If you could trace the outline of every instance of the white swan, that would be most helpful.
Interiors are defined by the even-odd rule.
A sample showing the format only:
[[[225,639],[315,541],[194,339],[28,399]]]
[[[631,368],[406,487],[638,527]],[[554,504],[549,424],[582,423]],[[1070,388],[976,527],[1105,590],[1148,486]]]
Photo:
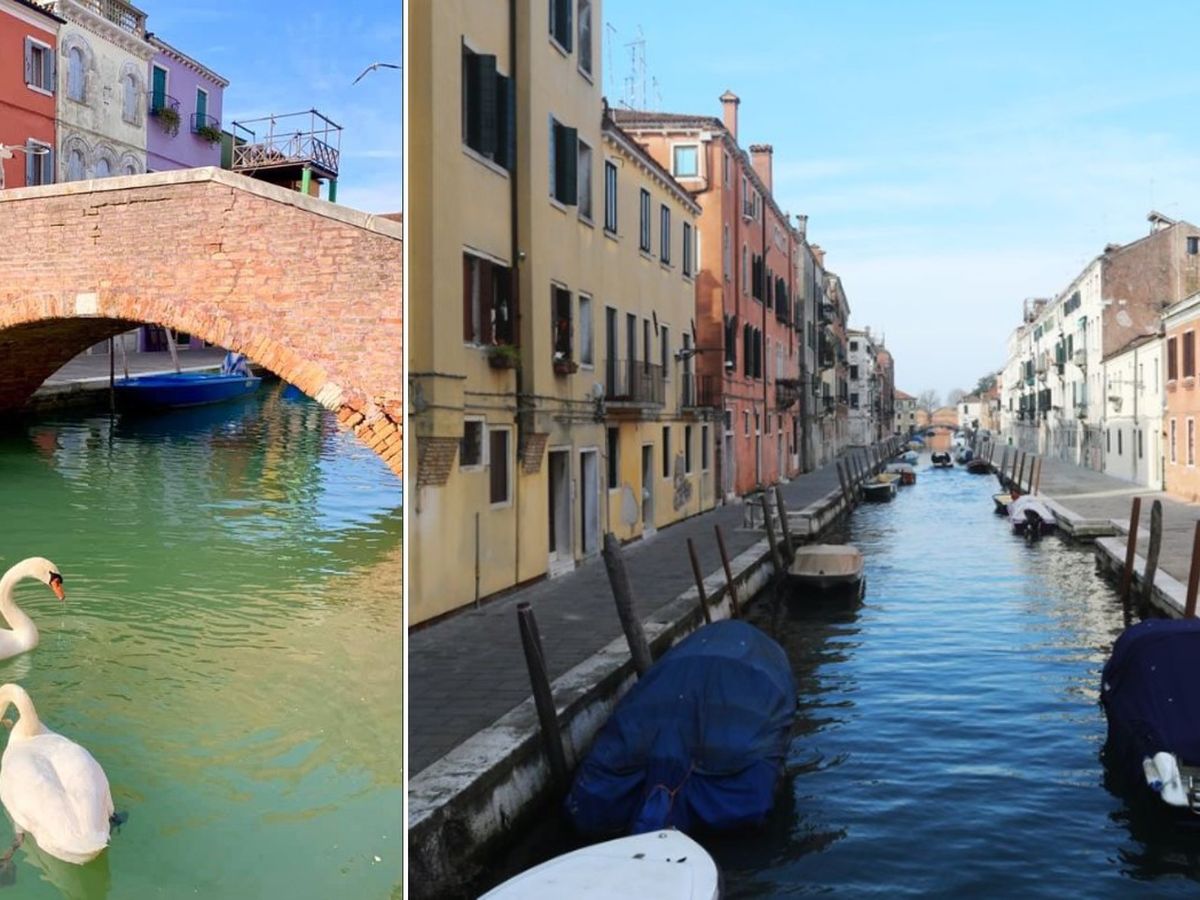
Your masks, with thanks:
[[[0,800],[13,820],[16,833],[15,847],[20,845],[26,832],[33,836],[41,850],[63,861],[79,864],[85,863],[99,855],[108,844],[114,808],[108,781],[102,768],[85,748],[43,726],[28,694],[21,686],[11,683],[0,686],[0,716],[13,703],[18,709],[19,719],[13,727],[0,763]]]
[[[16,605],[13,595],[15,584],[27,578],[34,578],[48,585],[60,600],[65,599],[62,577],[57,567],[47,559],[34,557],[22,561],[11,567],[0,580],[0,612],[12,630],[0,629],[0,659],[5,659],[30,650],[37,646],[39,638],[38,631],[32,620]]]

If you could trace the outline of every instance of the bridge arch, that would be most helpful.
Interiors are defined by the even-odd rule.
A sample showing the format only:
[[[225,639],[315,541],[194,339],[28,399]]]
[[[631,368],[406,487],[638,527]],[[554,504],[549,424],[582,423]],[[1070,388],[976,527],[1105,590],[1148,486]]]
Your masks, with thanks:
[[[402,463],[402,378],[401,245],[400,224],[216,169],[199,169],[17,189],[0,194],[0,413],[18,410],[47,377],[85,348],[142,323],[167,327],[237,351],[296,386],[332,412],[400,476]]]

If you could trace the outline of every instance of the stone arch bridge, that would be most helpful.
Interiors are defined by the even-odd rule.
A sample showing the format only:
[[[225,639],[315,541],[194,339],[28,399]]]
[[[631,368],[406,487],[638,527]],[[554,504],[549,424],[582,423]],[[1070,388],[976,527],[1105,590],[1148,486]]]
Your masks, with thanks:
[[[401,224],[218,169],[204,168],[0,191],[0,414],[19,410],[48,376],[84,349],[141,323],[160,325],[236,350],[293,384],[333,412],[400,475],[402,464],[402,245]]]

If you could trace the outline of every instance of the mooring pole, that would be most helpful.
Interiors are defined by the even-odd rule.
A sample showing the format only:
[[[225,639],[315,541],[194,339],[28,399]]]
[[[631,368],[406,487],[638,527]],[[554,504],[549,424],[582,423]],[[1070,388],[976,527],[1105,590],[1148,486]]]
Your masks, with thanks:
[[[1149,606],[1152,600],[1153,588],[1161,545],[1162,531],[1162,505],[1160,500],[1154,499],[1152,506],[1150,520],[1150,538],[1143,577],[1141,600],[1144,608]]]
[[[1186,618],[1194,617],[1196,613],[1197,597],[1197,591],[1200,586],[1200,521],[1196,522],[1188,583],[1184,616]]]
[[[777,509],[780,517],[781,526],[786,550],[785,557],[787,565],[790,565],[794,558],[794,550],[786,506],[782,493],[778,485],[774,490]]]
[[[568,779],[568,773],[559,725],[540,637],[533,611],[528,602],[520,602],[517,609],[520,634],[543,740],[556,789],[565,789]]]
[[[772,516],[769,506],[764,502],[764,522],[767,533],[771,558],[774,569],[776,579],[781,578],[783,571],[783,566],[777,541]]]
[[[1022,490],[1022,482],[1024,474],[1026,455],[1023,450],[1021,453],[1020,465],[1015,482],[1015,485],[1018,490]]]
[[[721,527],[717,524],[714,528],[723,566],[727,581],[727,589],[731,603],[732,617],[740,618],[740,609],[738,595]]]
[[[1034,484],[1033,491],[1034,495],[1040,493],[1040,480],[1044,458],[1039,457],[1037,461],[1036,480]]]
[[[636,616],[631,586],[623,560],[619,543],[611,531],[605,533],[602,553],[622,628],[628,642],[634,666],[639,677],[649,669],[652,661],[650,651],[641,622]]]
[[[110,413],[115,413],[116,406],[115,401],[115,350],[114,337],[109,337],[109,352],[109,397]]]
[[[712,618],[704,585],[704,581],[693,541],[689,536],[687,540],[688,552],[697,587],[700,606],[706,624],[712,624]]]
[[[842,460],[836,460],[835,465],[843,496],[844,503],[848,511],[851,506],[850,496],[847,478],[843,470],[842,464]]]
[[[1127,603],[1130,598],[1130,589],[1132,582],[1133,564],[1136,548],[1138,527],[1140,518],[1141,498],[1135,495],[1132,502],[1125,561],[1120,588],[1120,594],[1122,601]]]

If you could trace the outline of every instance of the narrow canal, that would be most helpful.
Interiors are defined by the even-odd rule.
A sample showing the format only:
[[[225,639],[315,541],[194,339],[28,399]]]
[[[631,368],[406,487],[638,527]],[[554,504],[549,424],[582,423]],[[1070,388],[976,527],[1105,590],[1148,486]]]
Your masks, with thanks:
[[[107,771],[117,808],[130,816],[106,853],[85,867],[71,866],[40,854],[30,841],[16,854],[16,885],[2,894],[19,898],[398,897],[402,873],[402,661],[400,484],[391,472],[311,401],[285,399],[277,384],[253,400],[143,418],[63,414],[0,435],[0,570],[34,554],[50,558],[64,573],[67,602],[61,605],[44,585],[27,581],[17,588],[16,601],[36,621],[42,640],[34,651],[0,663],[0,681],[24,684],[47,724],[87,747]],[[12,833],[3,821],[0,842],[7,846]]]
[[[849,896],[1054,897],[1195,896],[1200,875],[1200,832],[1182,833],[1131,807],[1107,789],[1100,754],[1107,726],[1097,696],[1101,669],[1124,621],[1116,591],[1096,573],[1092,548],[1050,537],[1028,547],[991,508],[996,479],[931,468],[926,454],[916,486],[902,489],[893,503],[861,506],[853,514],[843,536],[864,550],[868,583],[862,606],[817,601],[778,618],[760,596],[748,617],[783,644],[794,666],[800,707],[777,805],[765,827],[734,836],[700,837],[721,868],[727,899],[832,893]],[[575,849],[563,816],[532,831],[485,887],[552,855]]]

